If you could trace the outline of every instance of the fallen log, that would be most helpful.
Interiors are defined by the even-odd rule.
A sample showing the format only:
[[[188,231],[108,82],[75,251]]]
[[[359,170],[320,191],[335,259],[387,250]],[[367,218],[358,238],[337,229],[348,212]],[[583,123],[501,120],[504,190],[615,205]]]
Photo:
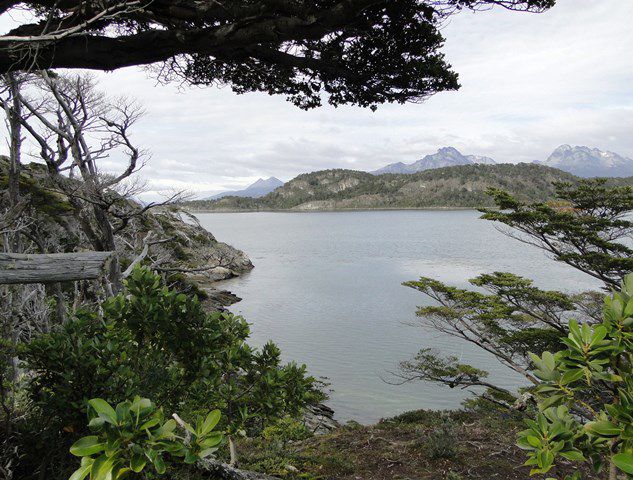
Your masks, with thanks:
[[[0,253],[0,284],[22,284],[58,282],[97,279],[103,274],[105,263],[114,252],[92,252],[44,254],[26,254]]]

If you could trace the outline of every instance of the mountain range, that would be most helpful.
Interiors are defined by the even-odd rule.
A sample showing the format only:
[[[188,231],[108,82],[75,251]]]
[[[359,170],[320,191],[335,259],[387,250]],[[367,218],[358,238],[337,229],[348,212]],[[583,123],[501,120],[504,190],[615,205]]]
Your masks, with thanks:
[[[256,182],[241,190],[223,192],[204,199],[207,200],[215,200],[229,196],[242,197],[259,198],[273,191],[277,188],[284,185],[284,182],[275,177],[270,177],[266,179],[259,178]]]
[[[554,150],[545,161],[534,161],[533,164],[557,169],[579,177],[633,177],[633,160],[613,152],[582,146],[561,145]],[[433,154],[427,155],[415,162],[408,164],[401,162],[393,163],[374,171],[362,173],[378,177],[388,174],[397,175],[411,175],[426,171],[461,166],[487,166],[502,165],[490,157],[475,155],[464,155],[453,147],[443,147]],[[219,200],[226,197],[259,198],[266,196],[285,184],[275,177],[261,179],[241,190],[224,192],[207,198],[201,201],[210,201]]]
[[[442,147],[435,154],[427,155],[421,159],[411,164],[406,164],[401,162],[393,163],[369,173],[376,175],[380,175],[389,173],[394,174],[410,174],[432,169],[452,166],[474,164],[485,164],[492,165],[497,163],[492,158],[474,155],[463,155],[458,150],[453,147]]]
[[[535,163],[562,170],[580,177],[624,177],[633,176],[633,160],[613,152],[582,146],[561,145],[555,149],[545,161],[533,161]],[[480,164],[494,165],[498,163],[490,157],[474,155],[464,155],[453,147],[445,147],[439,149],[435,154],[427,155],[414,163],[406,164],[401,162],[393,163],[369,173],[376,175],[389,174],[410,174],[432,169],[459,165]]]

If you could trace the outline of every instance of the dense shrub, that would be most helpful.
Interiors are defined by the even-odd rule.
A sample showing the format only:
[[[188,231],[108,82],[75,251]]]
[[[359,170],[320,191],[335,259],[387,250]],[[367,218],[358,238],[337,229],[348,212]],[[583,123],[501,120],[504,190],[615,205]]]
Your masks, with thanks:
[[[206,313],[197,299],[162,286],[160,277],[145,269],[137,268],[127,282],[125,292],[106,301],[99,311],[84,311],[49,333],[40,336],[23,347],[24,366],[31,372],[27,390],[32,405],[31,416],[39,415],[47,420],[37,435],[41,447],[44,436],[65,451],[80,434],[86,434],[85,411],[88,400],[99,397],[113,404],[137,396],[151,398],[167,412],[179,411],[186,416],[197,415],[216,407],[224,413],[220,425],[234,444],[236,436],[257,434],[271,422],[288,415],[297,416],[305,405],[322,399],[314,378],[307,375],[305,366],[281,363],[279,348],[269,342],[259,351],[246,344],[250,331],[244,318],[225,312]]]

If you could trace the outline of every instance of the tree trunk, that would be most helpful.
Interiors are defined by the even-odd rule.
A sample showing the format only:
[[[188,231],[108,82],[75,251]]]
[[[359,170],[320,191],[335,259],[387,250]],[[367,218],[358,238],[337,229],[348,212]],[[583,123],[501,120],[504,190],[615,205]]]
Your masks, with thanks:
[[[78,253],[38,254],[22,254],[0,253],[0,284],[13,284],[46,283],[96,279],[103,275],[106,261],[113,256],[113,252],[82,252]]]
[[[20,187],[21,145],[22,141],[21,132],[21,103],[19,99],[19,94],[20,86],[15,74],[10,73],[5,76],[11,93],[12,103],[5,113],[8,121],[10,142],[8,181],[9,202],[10,206],[14,207],[18,205],[20,198]],[[17,231],[11,235],[10,244],[10,251],[16,253],[21,253],[20,233]]]

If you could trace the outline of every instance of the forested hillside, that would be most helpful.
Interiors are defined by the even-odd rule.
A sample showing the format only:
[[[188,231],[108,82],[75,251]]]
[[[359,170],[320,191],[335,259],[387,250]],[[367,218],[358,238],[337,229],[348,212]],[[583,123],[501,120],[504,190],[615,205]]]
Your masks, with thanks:
[[[359,171],[338,169],[321,171],[300,175],[264,197],[256,199],[250,198],[227,197],[214,201],[189,201],[184,206],[193,211],[215,210],[222,211],[261,210],[278,210],[291,209],[304,211],[318,210],[390,208],[474,208],[492,205],[492,201],[485,191],[491,187],[504,189],[524,201],[543,201],[553,197],[555,182],[577,182],[577,177],[559,170],[536,164],[510,164],[480,165],[465,165],[429,170],[413,174],[386,174],[378,176]],[[633,178],[611,180],[615,184],[633,184]]]

